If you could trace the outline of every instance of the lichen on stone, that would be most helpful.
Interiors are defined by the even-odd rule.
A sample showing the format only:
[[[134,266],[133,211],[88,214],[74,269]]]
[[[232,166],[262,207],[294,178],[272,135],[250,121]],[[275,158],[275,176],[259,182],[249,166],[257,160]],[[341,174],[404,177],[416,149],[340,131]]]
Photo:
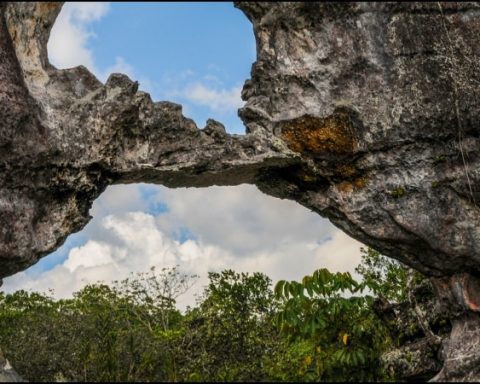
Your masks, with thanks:
[[[59,247],[68,235],[83,228],[90,221],[89,210],[94,200],[111,184],[146,182],[173,187],[254,184],[270,195],[291,199],[326,217],[352,237],[435,278],[480,275],[480,209],[474,198],[480,189],[480,128],[480,73],[478,69],[480,46],[480,7],[478,3],[380,2],[337,3],[307,2],[263,3],[254,2],[236,3],[252,23],[256,38],[257,58],[242,93],[245,104],[238,112],[246,127],[246,135],[228,135],[221,124],[211,120],[203,130],[182,114],[181,106],[167,102],[155,102],[125,75],[115,74],[104,85],[84,67],[59,70],[49,63],[47,55],[48,35],[62,4],[58,3],[11,2],[0,6],[0,278],[22,270]],[[472,300],[472,286],[450,300],[450,308],[461,307],[445,353],[443,378],[480,378],[478,370],[465,374],[467,364],[480,366],[480,358],[461,365],[480,336],[466,328],[477,320],[478,299]],[[438,292],[454,292],[452,284],[439,285]],[[394,198],[389,194],[396,185],[405,189]],[[471,340],[462,339],[462,332],[471,334]]]
[[[282,126],[281,137],[292,151],[301,153],[322,154],[326,153],[337,154],[348,154],[354,151],[356,144],[353,127],[349,115],[345,112],[337,112],[330,116],[324,118],[308,115],[301,116],[294,119],[282,122]]]

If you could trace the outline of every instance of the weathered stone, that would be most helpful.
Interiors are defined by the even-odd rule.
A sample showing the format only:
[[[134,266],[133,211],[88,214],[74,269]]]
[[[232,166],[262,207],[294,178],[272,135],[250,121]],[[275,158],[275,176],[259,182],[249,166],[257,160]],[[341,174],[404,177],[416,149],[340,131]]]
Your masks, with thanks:
[[[220,124],[211,120],[203,130],[181,114],[181,106],[168,102],[154,102],[125,75],[113,74],[104,85],[83,67],[59,70],[49,64],[46,46],[50,29],[60,9],[60,3],[12,3],[0,5],[0,278],[21,271],[61,245],[69,234],[79,230],[88,222],[91,203],[111,183],[155,182],[169,187],[254,184],[269,195],[292,199],[326,217],[351,236],[431,276],[459,281],[465,276],[480,275],[480,128],[479,122],[480,60],[480,7],[478,3],[239,3],[235,4],[251,19],[257,43],[257,60],[241,94],[247,104],[239,112],[248,133],[243,136],[226,134]],[[458,331],[475,322],[468,317],[477,301],[477,284],[444,285],[443,296],[456,299]],[[445,347],[447,359],[461,343],[451,340]],[[452,364],[442,374],[444,379],[457,368]]]
[[[449,312],[444,310],[441,303],[436,296],[432,284],[428,279],[424,279],[418,284],[410,283],[408,289],[409,299],[399,303],[388,303],[385,299],[379,298],[374,302],[374,310],[388,327],[393,344],[392,348],[381,356],[381,361],[384,368],[391,376],[403,381],[420,380],[424,381],[433,378],[442,368],[443,357],[440,352],[442,344],[448,340],[452,326]]]
[[[12,3],[2,7],[1,54],[6,57],[2,62],[2,84],[0,92],[2,111],[0,143],[0,277],[6,276],[25,268],[60,245],[70,233],[80,230],[89,221],[88,211],[94,199],[111,183],[153,182],[171,186],[206,186],[216,184],[237,184],[254,181],[255,172],[271,163],[288,162],[289,157],[281,153],[267,133],[245,136],[226,135],[220,124],[210,120],[204,130],[199,130],[193,121],[182,116],[180,105],[168,102],[153,102],[148,94],[136,91],[138,84],[122,74],[112,74],[104,86],[82,66],[59,71],[48,63],[46,47],[49,31],[62,5],[55,3]]]
[[[454,322],[451,334],[443,343],[442,353],[443,369],[431,381],[479,381],[480,375],[480,317],[476,314],[470,314],[458,319]]]
[[[0,350],[0,382],[25,382],[16,372],[11,366],[7,359],[6,360],[2,353]]]
[[[287,179],[272,186],[266,178],[261,185],[263,191],[286,198],[292,198],[327,217],[353,237],[430,275],[480,272],[480,216],[477,204],[480,180],[478,149],[480,144],[478,123],[474,122],[479,113],[480,69],[478,62],[479,43],[475,36],[480,32],[480,9],[478,4],[400,3],[308,3],[271,4],[240,3],[254,25],[258,56],[243,92],[247,104],[240,112],[247,126],[259,126],[283,139],[292,151],[301,155],[304,162],[323,182],[316,188],[302,189]],[[356,188],[354,180],[364,180]]]
[[[401,347],[388,352],[382,356],[382,363],[389,374],[401,381],[426,381],[433,377],[441,369],[442,365],[438,358],[436,358],[436,354],[429,345],[426,339],[421,339],[415,342],[407,344]]]

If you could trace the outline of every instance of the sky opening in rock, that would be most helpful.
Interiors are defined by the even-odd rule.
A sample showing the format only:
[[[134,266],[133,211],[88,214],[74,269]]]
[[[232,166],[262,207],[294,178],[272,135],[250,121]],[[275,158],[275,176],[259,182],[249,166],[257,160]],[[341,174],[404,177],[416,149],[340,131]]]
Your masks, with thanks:
[[[254,186],[167,189],[162,186],[136,184],[111,186],[95,201],[90,213],[94,218],[80,233],[70,235],[63,246],[28,269],[4,280],[3,290],[9,292],[19,289],[45,291],[52,288],[57,297],[67,297],[88,283],[126,278],[131,272],[147,271],[152,265],[159,268],[179,265],[182,271],[200,275],[200,280],[178,303],[180,307],[194,304],[194,297],[207,281],[207,272],[231,268],[239,272],[264,272],[273,279],[299,279],[320,267],[352,272],[360,260],[359,243],[348,237],[323,218],[294,202],[266,196]],[[203,127],[208,117],[221,121],[230,133],[244,134],[244,129],[236,110],[243,105],[239,94],[255,59],[255,43],[251,24],[245,16],[230,3],[66,3],[54,25],[48,46],[50,60],[58,69],[84,65],[103,82],[112,71],[124,73],[140,83],[140,89],[150,92],[154,100],[168,100],[182,104],[185,115],[194,119],[199,127]]]

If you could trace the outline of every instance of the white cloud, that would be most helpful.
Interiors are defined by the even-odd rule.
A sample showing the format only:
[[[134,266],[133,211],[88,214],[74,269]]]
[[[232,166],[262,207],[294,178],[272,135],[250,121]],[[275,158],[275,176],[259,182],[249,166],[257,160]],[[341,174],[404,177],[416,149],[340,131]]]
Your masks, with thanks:
[[[152,81],[147,77],[141,75],[136,72],[133,66],[128,63],[124,58],[120,56],[116,56],[114,64],[101,71],[97,70],[96,73],[97,77],[103,82],[106,82],[110,74],[115,73],[120,73],[124,74],[128,76],[133,80],[139,81],[139,89],[151,93],[154,89]]]
[[[112,250],[108,245],[93,241],[89,241],[86,245],[72,249],[69,254],[69,258],[63,264],[69,272],[73,272],[80,267],[89,268],[112,263]]]
[[[205,107],[209,108],[211,111],[225,115],[230,113],[234,113],[243,106],[244,102],[241,97],[242,86],[236,86],[229,88],[222,88],[223,82],[216,76],[208,74],[203,76],[203,82],[199,81],[194,81],[181,86],[179,83],[185,83],[187,77],[192,77],[194,73],[184,72],[175,77],[170,75],[163,80],[167,89],[162,92],[162,96],[168,99],[178,100],[186,105]]]
[[[243,105],[243,102],[241,98],[241,93],[242,87],[238,86],[228,89],[218,89],[210,88],[204,84],[197,82],[187,86],[181,93],[181,95],[194,104],[202,106],[206,106],[217,112],[228,112],[235,111]]]
[[[194,292],[200,293],[207,281],[207,271],[231,268],[240,272],[264,272],[275,281],[281,279],[299,279],[320,267],[351,272],[360,260],[359,244],[332,226],[329,222],[294,202],[266,196],[250,185],[196,189],[169,189],[158,186],[132,185],[119,185],[108,188],[94,204],[90,212],[94,218],[83,231],[88,240],[85,244],[70,249],[66,260],[52,269],[33,275],[23,272],[4,280],[3,290],[10,292],[20,288],[44,291],[53,287],[58,297],[67,297],[88,283],[125,278],[130,272],[145,271],[153,265],[161,267],[179,264],[184,272],[199,274],[202,280],[178,303],[183,307],[194,302]],[[91,23],[104,17],[109,11],[109,3],[66,3],[53,28],[48,46],[50,59],[56,67],[65,68],[83,64],[104,81],[112,71],[125,73],[133,79],[139,76],[141,86],[148,91],[152,86],[148,79],[142,78],[124,58],[117,56],[113,64],[103,70],[97,67],[94,56],[87,43],[95,36],[90,27]],[[226,88],[218,76],[206,74],[200,82],[193,70],[187,69],[174,75],[164,76],[162,83],[172,90],[169,94],[187,102],[185,111],[200,106],[222,113],[235,111],[242,106],[241,86]],[[152,214],[157,204],[165,204],[169,209],[165,212]],[[189,239],[181,238],[180,234],[186,230],[193,235]],[[219,72],[212,66],[210,70]]]
[[[320,244],[303,241],[296,243],[293,242],[285,245],[281,251],[267,251],[256,254],[244,259],[238,258],[234,259],[235,270],[247,272],[259,271],[265,273],[275,282],[279,280],[301,280],[305,275],[314,273],[312,272],[319,268],[326,268],[333,272],[349,272],[357,278],[360,278],[355,272],[355,267],[361,262],[361,255],[359,250],[362,244],[346,235],[338,229],[333,229],[334,233],[332,237]]]
[[[106,80],[111,73],[122,73],[130,77],[131,78],[135,78],[135,73],[134,69],[130,64],[126,62],[124,58],[118,55],[115,59],[115,63],[111,66],[102,71],[99,77],[104,81]]]
[[[320,246],[313,249],[314,257],[314,263],[328,269],[333,272],[349,272],[358,279],[361,278],[355,272],[355,268],[361,261],[360,247],[364,246],[363,244],[353,239],[340,230],[336,228],[331,239]]]
[[[60,68],[68,68],[80,65],[84,65],[96,74],[98,72],[95,63],[93,54],[88,47],[88,40],[95,36],[89,27],[89,24],[100,19],[108,13],[110,7],[109,3],[101,2],[67,2],[64,5],[52,29],[49,41],[47,46],[51,63]]]
[[[188,68],[177,72],[166,72],[161,75],[161,83],[169,87],[174,87],[178,86],[178,84],[183,82],[190,78],[196,76],[196,73],[192,70]]]
[[[129,184],[127,185],[116,185],[108,187],[103,193],[99,199],[95,200],[90,211],[91,215],[97,218],[106,216],[110,214],[115,214],[134,211],[146,211],[147,207],[140,190],[140,184]]]
[[[276,250],[291,242],[315,241],[322,242],[331,234],[334,227],[325,219],[292,201],[279,199],[263,194],[254,186],[246,184],[234,187],[187,188],[171,189],[160,187],[154,190],[158,191],[150,197],[150,201],[163,201],[169,208],[169,212],[158,217],[159,225],[166,233],[173,234],[176,228],[183,226],[188,228],[200,239],[208,243],[215,243],[227,249],[232,249],[238,256],[247,255],[251,252],[265,249]]]
[[[194,304],[194,295],[200,293],[207,282],[208,271],[230,268],[240,272],[263,272],[276,281],[280,279],[299,279],[321,267],[352,272],[360,260],[359,244],[335,228],[325,220],[295,203],[266,196],[250,185],[231,187],[214,187],[202,189],[182,189],[172,190],[159,186],[130,185],[110,187],[94,204],[95,217],[85,230],[91,239],[83,245],[71,249],[67,260],[49,271],[33,276],[23,272],[4,280],[3,289],[8,292],[21,288],[43,291],[53,287],[58,297],[66,297],[86,284],[100,280],[109,281],[126,277],[131,272],[145,271],[154,264],[159,267],[179,265],[183,271],[200,275],[202,279],[178,303],[181,308]],[[156,216],[138,211],[148,209],[148,205],[160,201],[168,204],[169,210]],[[181,228],[188,228],[195,237],[183,241],[175,240],[175,233]]]
[[[137,73],[132,66],[122,56],[116,56],[113,64],[106,68],[102,69],[97,64],[93,53],[88,44],[91,39],[96,37],[91,27],[92,23],[101,19],[109,13],[111,3],[105,2],[66,2],[63,7],[52,29],[47,46],[49,58],[52,64],[61,69],[74,67],[80,65],[85,66],[103,82],[105,82],[111,73],[123,73],[135,80],[139,79],[140,88],[150,93],[153,88],[152,83],[148,78]]]
[[[53,288],[57,297],[67,297],[88,283],[93,283],[100,280],[109,281],[125,278],[132,272],[145,271],[154,265],[159,267],[181,265],[183,270],[191,272],[199,272],[206,276],[208,266],[214,264],[226,268],[230,263],[224,261],[230,257],[215,246],[209,245],[202,245],[190,240],[181,244],[169,238],[159,230],[152,215],[141,212],[131,212],[123,215],[110,215],[103,218],[99,227],[101,234],[104,240],[90,240],[83,246],[72,248],[66,261],[51,270],[32,278],[24,272],[18,274],[5,280],[3,289],[8,292],[21,288],[43,291]],[[188,303],[193,304],[193,294]],[[109,237],[102,234],[109,233]]]
[[[107,2],[66,2],[65,5],[68,14],[75,20],[83,23],[87,23],[100,20],[109,10],[110,4]]]

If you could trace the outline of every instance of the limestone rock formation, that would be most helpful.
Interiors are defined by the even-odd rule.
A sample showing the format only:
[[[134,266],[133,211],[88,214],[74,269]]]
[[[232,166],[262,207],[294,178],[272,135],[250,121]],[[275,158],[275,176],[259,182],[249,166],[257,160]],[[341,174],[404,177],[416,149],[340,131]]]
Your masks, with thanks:
[[[60,9],[59,3],[12,3],[0,5],[0,278],[21,271],[61,245],[69,234],[79,230],[89,221],[88,207],[110,183],[156,182],[170,187],[253,184],[269,195],[292,199],[326,217],[351,236],[435,278],[435,287],[457,321],[444,351],[444,368],[438,378],[480,378],[461,362],[478,361],[480,285],[477,277],[480,272],[480,129],[479,122],[480,60],[480,7],[478,3],[241,3],[236,4],[252,22],[257,43],[257,60],[241,94],[247,104],[239,112],[247,130],[247,135],[229,135],[212,119],[203,130],[181,114],[181,106],[166,101],[155,102],[125,75],[113,74],[103,85],[84,66],[59,71],[48,62],[46,46],[50,30]],[[469,331],[469,343],[461,343],[462,333]]]
[[[60,9],[59,3],[12,3],[2,7],[0,34],[1,45],[0,135],[0,278],[21,270],[58,247],[70,233],[80,230],[89,220],[88,211],[93,201],[111,183],[153,182],[171,186],[206,186],[216,184],[237,184],[253,181],[258,169],[288,158],[275,148],[275,141],[268,138],[268,133],[245,136],[229,136],[219,128],[219,124],[211,120],[203,130],[199,130],[193,121],[182,116],[180,105],[167,102],[153,102],[148,94],[137,91],[138,84],[124,75],[112,74],[104,86],[84,66],[59,71],[48,63],[46,44],[50,29]]]
[[[381,362],[386,372],[401,381],[425,381],[435,376],[441,370],[443,361],[442,350],[442,344],[447,342],[452,327],[448,314],[443,308],[436,295],[432,284],[427,278],[418,283],[411,283],[408,288],[409,292],[409,299],[399,303],[390,303],[384,299],[378,298],[373,307],[389,330],[393,343],[393,348],[382,355]]]

